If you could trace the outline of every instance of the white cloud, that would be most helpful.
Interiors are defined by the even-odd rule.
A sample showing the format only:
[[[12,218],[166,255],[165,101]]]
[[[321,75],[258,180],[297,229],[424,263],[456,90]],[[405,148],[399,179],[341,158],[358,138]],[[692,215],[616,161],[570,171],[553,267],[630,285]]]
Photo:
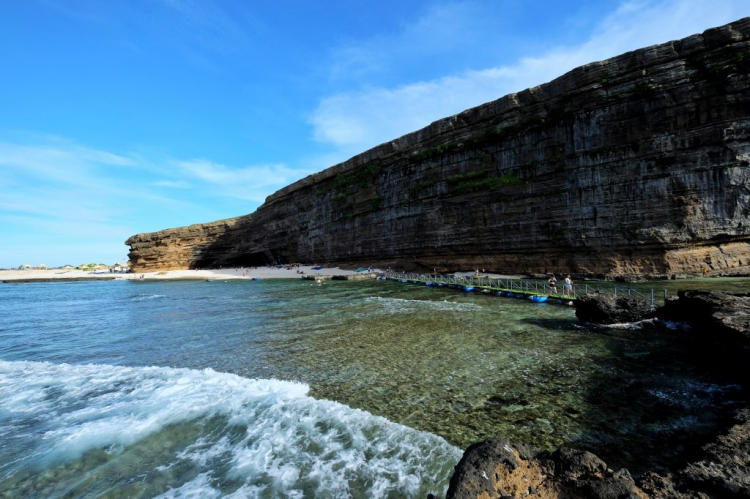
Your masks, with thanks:
[[[210,190],[214,195],[231,197],[259,203],[263,201],[267,195],[297,180],[307,173],[300,170],[290,168],[283,164],[260,165],[241,168],[234,168],[221,164],[202,159],[186,161],[174,161],[173,163],[181,174],[200,182],[202,187]]]
[[[54,137],[24,137],[24,144],[0,140],[0,225],[3,229],[0,239],[0,267],[24,263],[15,257],[32,252],[49,265],[63,263],[59,248],[67,246],[70,254],[79,256],[78,263],[95,248],[107,248],[100,258],[113,261],[124,257],[127,251],[124,240],[136,233],[250,213],[269,193],[301,177],[304,173],[279,165],[265,165],[257,167],[233,168],[206,160],[181,161],[130,154],[124,155],[82,146]]]
[[[0,166],[7,175],[12,170],[19,174],[44,181],[57,181],[62,183],[79,185],[88,178],[93,167],[103,165],[117,167],[129,167],[134,165],[134,159],[94,149],[84,147],[71,143],[57,140],[51,143],[29,145],[5,142],[0,142]]]
[[[367,87],[358,91],[338,94],[322,99],[312,116],[313,134],[316,141],[332,144],[337,149],[339,161],[382,143],[423,127],[436,120],[501,97],[551,80],[580,65],[614,56],[634,49],[683,37],[747,16],[749,10],[746,0],[719,0],[712,2],[697,0],[627,1],[595,27],[587,41],[576,46],[552,47],[544,53],[524,58],[513,64],[449,75],[429,81],[422,81],[405,84],[393,88],[381,87]],[[495,43],[503,43],[501,38]]]

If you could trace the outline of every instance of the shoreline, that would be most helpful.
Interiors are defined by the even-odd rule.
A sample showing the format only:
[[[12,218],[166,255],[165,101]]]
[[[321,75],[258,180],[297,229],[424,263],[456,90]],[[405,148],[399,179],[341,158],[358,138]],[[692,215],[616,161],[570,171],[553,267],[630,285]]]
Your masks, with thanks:
[[[302,265],[296,268],[272,266],[243,268],[158,271],[129,273],[113,273],[106,271],[91,271],[54,269],[40,270],[35,269],[25,270],[0,270],[0,283],[11,283],[58,282],[127,280],[132,281],[180,280],[237,280],[270,279],[295,279],[309,276],[320,277],[324,279],[340,276],[368,275],[374,273],[379,273],[383,270],[374,268],[369,271],[357,272],[336,267],[325,268],[314,270],[312,265]],[[499,278],[522,278],[522,275],[506,275],[487,273],[482,277]],[[456,272],[455,276],[474,276],[473,272]]]
[[[0,270],[0,282],[9,283],[54,282],[127,280],[130,281],[181,280],[225,280],[286,279],[301,278],[308,275],[325,277],[356,275],[360,274],[353,271],[337,268],[324,268],[314,271],[311,266],[300,266],[299,268],[274,267],[241,268],[219,269],[177,270],[129,273],[113,273],[106,271],[61,270],[57,269],[39,270]]]

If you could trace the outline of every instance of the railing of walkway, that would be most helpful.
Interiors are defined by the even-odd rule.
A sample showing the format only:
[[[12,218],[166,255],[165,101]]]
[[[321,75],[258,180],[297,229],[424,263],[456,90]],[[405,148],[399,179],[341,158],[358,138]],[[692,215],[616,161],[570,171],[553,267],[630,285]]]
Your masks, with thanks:
[[[584,294],[596,291],[603,293],[608,293],[616,296],[620,295],[643,300],[655,305],[657,298],[664,302],[668,296],[668,292],[665,288],[658,293],[654,288],[644,289],[636,289],[632,287],[592,285],[585,283],[581,285],[572,284],[572,292],[566,295],[563,282],[559,287],[553,288],[543,281],[523,279],[495,278],[467,276],[418,274],[410,273],[386,272],[385,276],[392,279],[447,286],[473,287],[491,290],[498,290],[540,295],[563,299],[577,298],[580,292]]]

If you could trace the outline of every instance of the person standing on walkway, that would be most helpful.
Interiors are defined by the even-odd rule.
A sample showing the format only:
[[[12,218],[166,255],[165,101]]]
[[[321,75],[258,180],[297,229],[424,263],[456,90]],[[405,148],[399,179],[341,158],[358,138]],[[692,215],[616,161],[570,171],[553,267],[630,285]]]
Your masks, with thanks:
[[[556,282],[557,282],[554,272],[549,279],[548,281],[548,285],[551,291],[551,293],[556,294],[558,293],[556,286]]]
[[[565,293],[566,297],[572,297],[573,295],[573,291],[572,287],[573,283],[571,279],[571,276],[568,274],[565,279],[564,282]]]

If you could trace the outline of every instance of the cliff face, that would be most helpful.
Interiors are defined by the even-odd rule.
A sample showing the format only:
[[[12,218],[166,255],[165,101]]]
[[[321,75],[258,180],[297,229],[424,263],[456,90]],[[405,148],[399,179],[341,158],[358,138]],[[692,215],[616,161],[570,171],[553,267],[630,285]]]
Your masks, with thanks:
[[[276,192],[251,216],[130,237],[131,264],[136,271],[179,268],[261,264],[272,262],[366,263],[384,266],[449,270],[474,268],[510,272],[565,271],[614,274],[662,274],[700,272],[706,267],[712,273],[750,273],[750,18],[677,41],[650,47],[576,69],[551,82],[469,110],[382,145]]]
[[[195,263],[204,257],[203,251],[207,250],[209,255],[222,250],[217,244],[220,240],[226,239],[238,223],[239,217],[203,224],[197,224],[186,227],[174,228],[152,233],[140,234],[129,238],[125,243],[131,246],[130,257],[132,269],[136,272],[162,270],[179,270],[197,267]]]

